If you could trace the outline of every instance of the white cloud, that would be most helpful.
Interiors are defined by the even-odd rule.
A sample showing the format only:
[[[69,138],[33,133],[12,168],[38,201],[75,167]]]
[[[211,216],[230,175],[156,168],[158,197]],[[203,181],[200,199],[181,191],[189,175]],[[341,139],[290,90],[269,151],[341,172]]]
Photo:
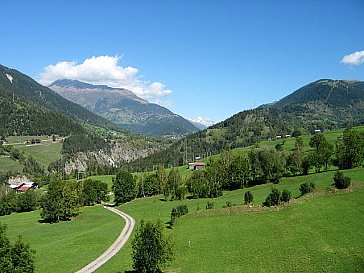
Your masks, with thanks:
[[[121,59],[121,56],[94,56],[85,60],[80,64],[75,61],[64,61],[49,65],[41,72],[38,81],[45,86],[49,85],[56,80],[65,78],[78,80],[93,84],[100,84],[118,88],[124,88],[132,91],[139,96],[148,99],[156,99],[172,93],[172,90],[166,89],[164,84],[160,82],[151,82],[142,80],[137,68],[131,67],[123,67],[118,64]]]
[[[342,63],[352,65],[359,65],[364,63],[364,50],[360,51],[358,51],[348,55],[344,56],[341,61]]]
[[[209,119],[206,119],[200,116],[197,117],[189,119],[191,121],[199,123],[204,125],[208,127],[211,126],[216,123],[216,122]]]

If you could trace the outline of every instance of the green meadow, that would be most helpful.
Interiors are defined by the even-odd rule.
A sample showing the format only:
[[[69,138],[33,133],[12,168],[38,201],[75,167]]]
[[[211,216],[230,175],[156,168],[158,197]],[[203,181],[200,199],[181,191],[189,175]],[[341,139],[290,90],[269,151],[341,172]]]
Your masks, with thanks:
[[[36,250],[35,259],[36,272],[41,273],[46,273],[50,272],[54,273],[75,272],[103,253],[117,238],[125,223],[123,219],[100,206],[87,207],[80,209],[80,215],[76,217],[71,221],[52,224],[37,222],[40,220],[39,211],[24,213],[14,213],[10,215],[0,217],[0,222],[7,225],[7,235],[12,242],[16,241],[17,236],[21,235],[24,241],[30,244],[32,249]]]
[[[45,142],[45,143],[27,146],[26,145],[22,145],[16,146],[16,150],[17,149],[22,152],[26,155],[31,156],[45,167],[47,167],[50,163],[59,159],[61,155],[62,143],[58,142],[55,143],[51,142]]]
[[[166,231],[172,236],[175,243],[175,259],[169,266],[168,272],[361,272],[363,267],[364,253],[361,251],[364,245],[364,168],[351,169],[344,173],[351,177],[353,184],[349,190],[337,191],[331,185],[334,172],[319,173],[306,176],[286,178],[276,185],[267,184],[229,192],[224,192],[223,196],[213,199],[187,199],[180,201],[163,201],[162,196],[138,199],[122,205],[118,208],[131,215],[139,223],[141,219],[153,221],[160,219],[167,227],[172,208],[181,204],[187,204],[190,213],[178,219],[176,227]],[[286,207],[268,209],[260,207],[272,187],[291,190],[294,199],[300,196],[299,185],[305,182],[314,182],[316,186],[316,193],[295,199]],[[128,271],[132,269],[131,245],[129,241],[125,248],[100,269],[96,272]],[[253,193],[254,201],[251,207],[243,205],[244,194],[248,189]],[[214,202],[214,207],[211,211],[204,209],[208,201]],[[228,202],[237,206],[224,208]]]

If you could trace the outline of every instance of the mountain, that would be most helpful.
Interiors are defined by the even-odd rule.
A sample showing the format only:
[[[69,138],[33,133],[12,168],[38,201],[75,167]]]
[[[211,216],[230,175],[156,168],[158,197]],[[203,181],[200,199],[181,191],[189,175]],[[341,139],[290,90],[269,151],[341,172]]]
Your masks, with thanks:
[[[216,123],[214,121],[207,119],[202,118],[204,117],[199,116],[193,119],[189,119],[189,121],[193,123],[195,126],[201,130],[203,130],[211,126]]]
[[[190,122],[200,130],[203,130],[207,128],[208,126],[205,125],[195,121],[189,119]]]
[[[332,80],[324,79],[309,84],[300,88],[277,102],[264,105],[252,110],[245,110],[233,116],[202,131],[190,135],[178,141],[165,150],[135,161],[129,164],[130,170],[143,170],[156,164],[162,163],[166,166],[184,164],[188,161],[194,160],[194,156],[198,155],[203,157],[221,152],[225,150],[252,145],[262,140],[274,139],[278,136],[284,136],[298,130],[305,132],[312,132],[317,129],[326,130],[364,124],[364,82],[358,81]]]
[[[321,79],[302,87],[275,103],[269,106],[297,116],[303,121],[307,123],[321,123],[320,127],[328,128],[333,127],[344,127],[349,125],[362,124],[364,121],[364,82],[360,81],[334,80],[330,79]]]
[[[103,85],[94,85],[75,80],[63,79],[52,83],[49,87],[50,88],[67,99],[76,103],[124,128],[133,132],[157,136],[183,136],[198,131],[198,128],[190,122],[182,117],[161,106],[147,101],[137,96],[129,90],[118,88],[113,88]]]
[[[64,98],[52,90],[39,84],[29,77],[16,70],[0,65],[0,138],[15,135],[21,135],[36,136],[57,134],[65,137],[62,147],[62,159],[51,164],[56,171],[63,167],[69,173],[76,169],[83,171],[92,169],[95,174],[99,169],[119,166],[135,159],[146,156],[170,145],[171,140],[143,136],[121,129],[108,120],[93,113],[79,105]],[[126,95],[135,96],[126,91]]]
[[[91,112],[75,103],[69,101],[50,89],[41,85],[29,77],[16,70],[0,65],[0,134],[12,135],[15,134],[31,134],[35,135],[44,134],[61,134],[66,135],[72,132],[79,132],[83,130],[81,123],[107,128],[116,128],[116,126],[109,121]]]

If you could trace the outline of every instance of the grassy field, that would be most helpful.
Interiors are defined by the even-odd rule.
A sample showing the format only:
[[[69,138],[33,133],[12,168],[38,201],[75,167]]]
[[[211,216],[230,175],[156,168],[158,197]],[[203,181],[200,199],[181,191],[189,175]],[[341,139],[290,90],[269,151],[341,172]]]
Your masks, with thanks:
[[[138,222],[142,219],[154,221],[158,219],[167,224],[170,219],[171,208],[181,204],[187,204],[190,214],[179,219],[176,228],[167,231],[174,236],[176,256],[171,266],[171,272],[355,272],[360,266],[359,262],[364,260],[364,256],[361,250],[364,246],[364,223],[363,219],[364,211],[364,168],[358,168],[344,172],[353,179],[353,187],[358,190],[342,194],[332,194],[315,197],[310,195],[294,201],[294,204],[284,209],[264,210],[258,208],[259,213],[252,212],[246,213],[247,206],[238,206],[231,208],[223,208],[227,201],[237,205],[242,204],[245,191],[250,190],[254,196],[253,205],[259,205],[264,201],[272,186],[282,189],[288,189],[292,191],[293,197],[299,197],[299,185],[304,182],[314,182],[319,193],[331,188],[333,172],[322,173],[299,177],[285,178],[279,185],[267,184],[229,192],[224,192],[223,196],[213,199],[201,199],[166,202],[161,200],[161,196],[139,199],[120,206],[119,208],[134,217]],[[97,272],[110,272],[131,270],[131,246],[129,241],[124,251],[114,257]],[[214,210],[205,209],[207,201],[214,201]],[[338,232],[343,225],[350,228],[347,233]],[[322,252],[322,247],[326,247],[326,252]],[[346,255],[352,255],[351,259],[347,259]],[[191,248],[188,247],[188,241],[191,241]]]
[[[364,224],[363,220],[364,210],[364,188],[351,193],[317,197],[312,199],[308,202],[303,202],[279,211],[268,211],[257,213],[230,215],[232,214],[204,217],[192,214],[182,218],[174,230],[176,258],[171,267],[173,272],[363,272],[364,266],[363,262],[364,258]]]
[[[45,167],[49,167],[47,166],[52,162],[57,160],[60,159],[60,155],[62,147],[62,143],[58,142],[55,143],[51,142],[45,142],[45,143],[34,145],[27,146],[23,145],[16,146],[16,147],[19,151],[24,152],[25,155],[29,155],[39,162]]]
[[[21,172],[23,168],[23,166],[18,162],[9,158],[10,157],[0,157],[0,171],[4,171],[6,172],[10,170],[14,172]]]
[[[80,215],[73,220],[68,222],[62,222],[54,224],[49,224],[39,223],[39,211],[27,213],[14,214],[0,217],[0,223],[8,225],[7,234],[11,241],[14,242],[18,235],[22,235],[25,242],[29,242],[32,249],[36,250],[36,272],[41,273],[59,273],[74,272],[81,268],[97,257],[111,245],[118,236],[124,225],[124,220],[120,217],[100,206],[82,208]]]

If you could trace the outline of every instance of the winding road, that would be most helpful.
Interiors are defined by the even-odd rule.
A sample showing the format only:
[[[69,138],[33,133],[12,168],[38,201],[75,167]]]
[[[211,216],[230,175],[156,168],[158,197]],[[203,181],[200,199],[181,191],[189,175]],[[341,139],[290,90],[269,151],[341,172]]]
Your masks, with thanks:
[[[105,208],[115,213],[125,219],[126,223],[118,238],[116,240],[103,254],[86,266],[75,273],[89,273],[93,272],[103,265],[105,263],[117,253],[125,244],[128,240],[133,230],[135,224],[135,220],[132,217],[125,213],[114,208],[108,207],[105,206]]]

